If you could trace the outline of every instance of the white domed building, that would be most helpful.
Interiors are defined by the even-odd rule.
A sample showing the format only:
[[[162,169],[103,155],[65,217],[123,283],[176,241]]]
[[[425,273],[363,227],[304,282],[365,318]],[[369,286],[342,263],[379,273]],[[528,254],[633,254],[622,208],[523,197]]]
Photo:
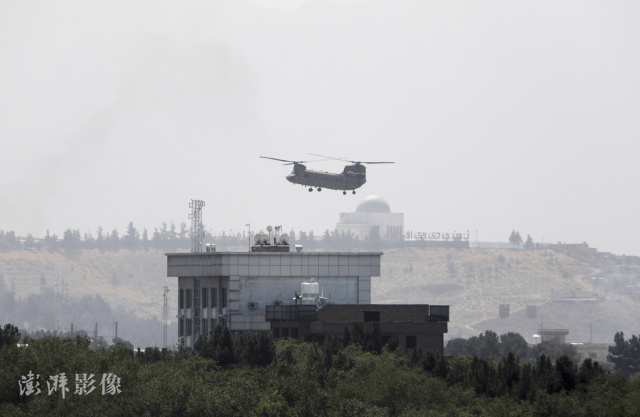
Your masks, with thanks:
[[[340,219],[336,226],[337,233],[350,233],[354,239],[365,240],[387,240],[398,241],[403,239],[404,216],[403,213],[392,213],[389,204],[384,198],[373,194],[366,197],[360,202],[356,208],[356,212],[350,213],[340,213]]]

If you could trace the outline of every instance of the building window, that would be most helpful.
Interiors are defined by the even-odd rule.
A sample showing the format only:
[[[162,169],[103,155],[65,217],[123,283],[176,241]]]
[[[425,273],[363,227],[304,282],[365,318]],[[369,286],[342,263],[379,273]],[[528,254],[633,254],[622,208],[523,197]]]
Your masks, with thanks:
[[[417,344],[417,337],[415,336],[406,336],[406,344],[405,344],[407,349],[415,349]]]
[[[202,321],[202,333],[204,336],[208,336],[209,332],[209,329],[208,325],[210,320],[204,319]]]
[[[181,289],[179,291],[179,308],[182,309],[184,308],[184,291],[185,290]]]
[[[200,323],[201,323],[200,318],[200,296],[201,282],[199,278],[194,279],[194,305],[195,309],[194,316],[194,333],[197,335],[201,334]]]
[[[184,335],[184,319],[179,319],[179,337],[183,337]]]
[[[202,308],[207,308],[208,306],[208,288],[203,288],[202,291]]]
[[[189,309],[192,305],[192,293],[191,289],[186,289],[185,293],[186,297],[185,297],[186,299],[185,308]]]
[[[221,324],[223,327],[227,327],[227,319],[225,318],[221,318]]]
[[[211,319],[211,331],[214,331],[217,325],[216,323],[216,319]]]
[[[280,328],[278,327],[274,327],[272,331],[273,333],[274,338],[279,338],[280,336]]]
[[[228,307],[227,306],[227,289],[223,287],[222,286],[220,293],[221,297],[220,303],[222,308]]]
[[[211,288],[211,307],[216,309],[218,302],[217,288]]]
[[[378,311],[364,311],[364,322],[380,322],[380,312]]]
[[[290,330],[291,338],[296,339],[296,341],[299,337],[299,328],[295,327],[292,327]]]
[[[186,336],[190,336],[192,335],[192,331],[193,327],[192,320],[190,319],[186,319]]]

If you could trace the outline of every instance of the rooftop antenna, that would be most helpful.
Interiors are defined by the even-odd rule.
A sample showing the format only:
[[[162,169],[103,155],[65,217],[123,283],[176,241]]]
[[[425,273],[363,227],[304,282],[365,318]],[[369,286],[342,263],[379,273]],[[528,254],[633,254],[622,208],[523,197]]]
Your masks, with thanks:
[[[249,252],[251,252],[251,238],[252,238],[251,234],[250,223],[244,225],[247,226],[248,226],[249,229],[248,234],[249,248]]]
[[[202,223],[202,217],[201,210],[205,203],[203,200],[191,200],[189,206],[192,210],[189,217],[192,221],[191,226],[192,253],[197,253],[202,252],[201,242],[204,235],[204,229]]]

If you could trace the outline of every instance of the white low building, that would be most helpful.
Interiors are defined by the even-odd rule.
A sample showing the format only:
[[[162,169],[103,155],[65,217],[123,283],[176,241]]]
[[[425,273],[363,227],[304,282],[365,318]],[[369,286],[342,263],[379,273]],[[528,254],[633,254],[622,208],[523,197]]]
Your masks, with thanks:
[[[354,239],[365,240],[387,240],[398,241],[403,239],[404,219],[403,213],[392,213],[389,204],[384,198],[373,194],[364,198],[358,205],[355,212],[351,213],[340,213],[340,219],[336,226],[337,233],[348,235],[350,233]]]

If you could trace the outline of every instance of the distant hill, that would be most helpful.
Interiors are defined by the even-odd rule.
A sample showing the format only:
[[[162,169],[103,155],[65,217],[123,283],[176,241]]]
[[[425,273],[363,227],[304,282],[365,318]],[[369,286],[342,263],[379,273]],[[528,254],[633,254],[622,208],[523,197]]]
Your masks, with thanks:
[[[372,301],[376,303],[422,303],[452,305],[448,337],[470,337],[490,328],[499,334],[514,331],[521,333],[529,342],[541,323],[546,327],[570,329],[569,341],[609,343],[616,332],[621,330],[628,334],[640,334],[635,318],[640,316],[640,297],[634,294],[640,275],[640,267],[609,264],[604,266],[582,260],[551,250],[408,248],[383,249],[381,276],[372,280]],[[162,318],[163,286],[169,286],[170,320],[175,320],[177,301],[177,279],[166,277],[166,252],[188,252],[188,248],[177,249],[121,250],[61,250],[57,252],[38,252],[24,251],[0,253],[0,269],[6,290],[14,288],[17,298],[39,292],[41,288],[65,284],[67,296],[76,297],[99,294],[114,310],[144,318]],[[509,304],[510,310],[509,318],[498,318],[499,304]],[[536,316],[530,319],[526,313],[527,306],[536,306]],[[8,316],[3,311],[0,305],[0,318]],[[245,250],[238,247],[218,250]],[[37,322],[28,325],[38,327]],[[25,324],[13,323],[21,327]]]
[[[469,337],[487,330],[493,330],[500,334],[512,331],[520,332],[531,344],[540,325],[549,328],[567,328],[570,332],[567,341],[575,342],[610,343],[616,331],[638,334],[640,329],[636,319],[640,313],[640,297],[636,291],[640,276],[640,266],[611,263],[586,262],[552,250],[540,250],[532,251],[504,249],[408,249],[386,250],[382,263],[382,277],[373,281],[373,301],[385,303],[422,303],[451,305],[451,314],[448,337]],[[509,304],[510,313],[507,318],[499,318],[500,304]],[[527,305],[536,316],[530,318],[527,314]]]

